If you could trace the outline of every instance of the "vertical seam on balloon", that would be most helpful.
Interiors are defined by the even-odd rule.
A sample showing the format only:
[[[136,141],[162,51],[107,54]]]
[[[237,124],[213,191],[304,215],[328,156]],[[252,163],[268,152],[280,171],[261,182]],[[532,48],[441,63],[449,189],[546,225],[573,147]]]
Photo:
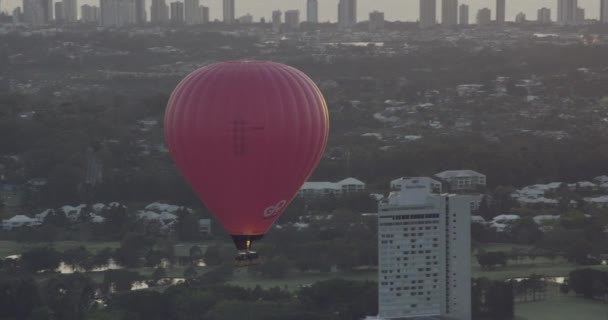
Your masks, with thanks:
[[[296,76],[300,78],[307,87],[310,94],[306,96],[311,96],[315,99],[312,110],[314,114],[313,119],[322,121],[311,121],[311,124],[314,123],[322,124],[323,133],[318,134],[318,129],[322,128],[316,128],[313,141],[311,143],[316,146],[322,144],[322,148],[315,148],[316,152],[314,156],[309,161],[306,167],[308,170],[304,172],[306,176],[301,178],[306,180],[311,176],[312,172],[318,163],[325,149],[325,142],[327,139],[327,122],[323,119],[319,119],[324,117],[324,110],[319,110],[317,107],[321,101],[321,107],[324,108],[323,99],[319,91],[315,90],[314,82],[300,71],[292,67],[292,69]]]
[[[258,70],[263,69],[258,66],[258,64],[251,64],[246,68],[242,68],[243,72],[240,73],[241,77],[243,77],[243,83],[245,83],[246,96],[243,91],[243,96],[249,97],[254,96],[252,86],[249,84],[254,82],[259,76]],[[260,105],[254,101],[253,102],[248,99],[247,102],[247,109],[246,111],[248,116],[244,119],[255,118],[256,113],[260,112],[259,108],[257,109],[253,107]],[[249,230],[243,230],[248,235],[253,235],[256,233],[257,223],[253,223],[250,225],[248,225]],[[254,216],[251,216],[250,219],[255,220]],[[258,124],[250,123],[254,126]]]
[[[203,108],[198,107],[204,102],[202,100],[212,88],[209,86],[204,86],[200,91],[196,90],[192,90],[185,104],[192,107],[192,102],[196,102],[196,106],[193,111],[195,111],[185,119],[186,120],[181,123],[188,122],[188,126],[194,129],[190,133],[200,137],[199,133],[200,129],[199,124],[203,123],[203,121],[199,121],[199,115],[203,113]],[[199,84],[208,81],[212,81],[219,71],[218,65],[212,65],[204,76],[196,79],[196,82],[191,83],[194,88]],[[205,165],[200,163],[196,153],[195,155],[194,152],[189,152],[190,156],[186,157],[189,166],[193,164],[197,166]]]
[[[212,65],[208,70],[203,70],[190,78],[187,86],[182,89],[183,94],[180,97],[178,103],[185,106],[184,108],[180,108],[178,113],[176,114],[174,126],[178,128],[177,133],[175,136],[176,152],[182,155],[180,159],[181,165],[188,166],[192,161],[192,155],[185,151],[184,143],[182,142],[189,138],[184,135],[187,135],[187,130],[184,130],[184,127],[190,127],[194,124],[191,123],[193,117],[189,115],[192,110],[189,108],[191,100],[202,95],[201,93],[194,90],[198,83],[199,83],[206,78],[211,77],[214,70]],[[184,176],[187,181],[188,177]],[[196,107],[194,111],[198,111]]]
[[[187,166],[188,158],[184,152],[183,143],[184,140],[183,135],[185,130],[183,130],[184,122],[185,115],[190,112],[189,108],[189,103],[187,103],[195,94],[192,89],[200,79],[205,77],[208,74],[203,70],[202,72],[198,73],[195,71],[193,76],[188,78],[188,83],[182,88],[180,88],[180,95],[177,101],[178,104],[184,106],[178,109],[176,114],[174,127],[179,128],[176,130],[175,139],[176,151],[180,156],[180,166]],[[187,181],[187,178],[184,174],[184,177]]]
[[[293,99],[291,96],[289,86],[286,86],[283,72],[283,68],[281,64],[270,62],[267,71],[271,80],[280,104],[280,114],[279,118],[280,127],[285,128],[292,124],[287,122],[289,111],[291,111],[286,109],[293,104]],[[290,163],[290,169],[286,172],[293,172],[294,163]],[[273,174],[271,181],[275,183],[277,178]],[[287,147],[290,151],[294,146],[290,143]],[[282,153],[286,150],[280,150],[278,152]],[[283,136],[278,140],[284,140]],[[284,130],[277,130],[278,132],[282,132]],[[282,177],[278,177],[278,179],[285,179]],[[269,165],[271,162],[274,165],[273,161],[269,161]],[[296,108],[296,118],[298,117]],[[288,200],[286,199],[276,199],[279,200]],[[282,157],[278,157],[279,160]],[[277,159],[276,157],[272,159]],[[292,140],[296,141],[297,139]]]
[[[180,104],[184,94],[188,93],[187,87],[188,89],[191,85],[190,79],[196,75],[196,71],[194,71],[181,81],[174,90],[169,100],[168,104],[169,106],[165,113],[165,123],[164,123],[166,142],[169,146],[172,155],[180,152],[176,137],[176,131],[168,128],[174,128],[176,127],[175,123],[179,123],[180,115],[184,108],[176,108],[176,105]],[[173,157],[174,161],[180,160]],[[170,136],[166,133],[170,132]]]
[[[303,86],[306,86],[308,82],[306,78],[302,77],[295,68],[290,67],[286,70],[290,73],[290,80],[298,83],[298,85],[291,87],[295,87],[303,98],[302,105],[305,110],[304,114],[306,117],[306,121],[299,121],[305,124],[300,127],[300,136],[303,136],[302,132],[307,132],[310,134],[303,134],[307,137],[308,151],[315,150],[316,145],[315,144],[318,134],[318,128],[316,128],[314,118],[316,117],[317,109],[314,104],[310,101],[310,91],[304,92]],[[298,166],[299,170],[298,175],[297,174],[299,180],[305,181],[313,168],[311,162],[315,160],[305,157],[303,158],[308,160]]]
[[[321,91],[315,83],[311,80],[309,80],[309,84],[315,92],[317,98],[321,102],[322,112],[320,115],[323,119],[322,120],[323,125],[324,123],[324,128],[325,132],[322,142],[323,146],[319,150],[319,155],[317,160],[317,164],[319,163],[326,148],[328,142],[330,126],[329,119],[329,114],[327,104],[323,95]]]
[[[288,96],[290,111],[296,115],[291,118],[295,119],[299,127],[296,131],[296,135],[293,141],[299,141],[302,136],[302,128],[306,127],[301,121],[302,114],[298,108],[299,102],[295,94],[295,87],[298,87],[294,83],[292,76],[289,71],[289,66],[274,63],[273,68],[279,71],[277,75],[282,79],[281,83],[285,89],[280,92],[285,92]],[[299,178],[303,174],[299,171],[302,170],[304,157],[298,157],[297,160],[290,164],[290,168],[287,172]],[[299,146],[292,147],[290,146],[289,151],[298,154]],[[282,123],[285,121],[285,113],[283,113]],[[296,125],[295,123],[288,125]]]
[[[263,65],[258,69],[261,71],[261,80],[264,85],[272,86],[272,91],[277,93],[281,91],[277,89],[276,84],[273,79],[268,68]],[[263,95],[264,99],[263,107],[264,115],[264,125],[267,129],[266,130],[270,129],[271,122],[268,110],[269,110],[268,105],[274,101],[269,101],[269,95]],[[264,165],[266,168],[263,172],[269,172],[269,168],[271,167],[274,157],[273,157],[267,153],[265,155],[265,161]],[[264,174],[262,183],[260,187],[267,187],[269,180],[272,184],[273,179],[270,179],[268,174]],[[272,135],[266,134],[264,136],[264,141],[267,151],[269,148],[269,137]],[[277,97],[277,95],[272,95],[273,99],[277,99]],[[278,99],[281,100],[280,93]]]
[[[315,93],[315,95],[321,104],[322,111],[319,116],[322,117],[321,121],[324,125],[324,137],[322,137],[322,148],[319,149],[319,155],[317,160],[317,164],[322,157],[322,156],[327,145],[329,134],[329,117],[328,108],[324,97],[322,93],[316,84],[311,79],[307,82]]]
[[[223,112],[233,112],[233,108],[228,109],[229,106],[233,106],[233,101],[238,94],[233,94],[228,96],[227,100],[220,103],[223,96],[216,93],[221,92],[225,92],[224,88],[229,88],[234,85],[234,71],[236,66],[232,64],[220,64],[218,67],[218,73],[222,73],[223,77],[214,77],[214,88],[217,89],[213,97],[209,104],[214,107],[207,117],[213,120],[210,121],[216,121],[223,118],[217,116]],[[231,234],[236,234],[239,232],[234,232],[233,227],[233,222],[234,212],[224,211],[225,215],[224,219],[218,212],[218,218],[226,228],[227,231]],[[234,185],[234,181],[227,182],[230,186]],[[228,197],[233,192],[228,192],[224,197]],[[220,124],[220,127],[224,126],[226,124]],[[226,221],[230,222],[227,224],[224,222]],[[224,184],[220,187],[224,188]],[[228,162],[228,159],[224,160]],[[226,183],[224,180],[222,183]]]

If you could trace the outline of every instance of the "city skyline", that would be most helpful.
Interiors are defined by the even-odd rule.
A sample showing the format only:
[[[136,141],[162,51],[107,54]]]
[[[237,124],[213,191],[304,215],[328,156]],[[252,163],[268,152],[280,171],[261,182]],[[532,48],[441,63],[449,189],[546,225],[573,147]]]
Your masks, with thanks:
[[[358,21],[366,21],[370,12],[377,10],[385,13],[386,21],[417,21],[419,12],[419,0],[362,0],[358,1],[357,16]],[[306,13],[307,0],[236,0],[235,9],[237,17],[250,13],[256,22],[262,17],[269,21],[274,10],[299,10]],[[535,17],[538,9],[546,7],[557,13],[557,0],[537,0],[532,3],[526,0],[512,0],[507,3],[506,16],[506,21],[514,21],[517,14],[521,12],[530,17]],[[337,8],[338,0],[319,0],[319,22],[337,22]],[[578,0],[579,6],[586,9],[586,19],[599,19],[600,13],[600,0]],[[496,4],[494,0],[461,0],[458,4],[468,4],[471,12],[476,12],[480,9],[486,7],[492,10],[492,15],[494,20]],[[222,0],[203,0],[200,4],[210,8],[210,20],[222,20],[223,16],[222,7]],[[15,7],[22,7],[23,0],[3,0],[0,9],[4,12],[10,13]],[[79,0],[78,7],[86,4],[99,6],[99,0]],[[151,4],[151,0],[146,0],[146,6],[148,13]],[[441,6],[437,7],[437,17],[441,17]]]

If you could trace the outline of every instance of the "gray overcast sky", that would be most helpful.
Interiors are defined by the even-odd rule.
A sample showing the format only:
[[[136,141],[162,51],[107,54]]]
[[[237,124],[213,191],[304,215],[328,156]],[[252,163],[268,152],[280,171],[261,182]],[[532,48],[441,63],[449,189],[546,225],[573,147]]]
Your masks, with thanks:
[[[383,11],[387,20],[416,21],[418,18],[419,0],[358,0],[358,20],[367,20],[369,12],[376,10]],[[301,20],[305,18],[305,8],[306,0],[235,0],[237,17],[251,12],[256,21],[265,16],[268,21],[272,11],[278,9],[282,10],[297,9],[301,10]],[[507,0],[507,20],[514,20],[516,13],[524,11],[530,20],[536,20],[536,10],[544,6],[552,9],[552,18],[555,19],[557,0]],[[320,21],[336,21],[338,0],[319,0]],[[495,0],[460,0],[459,3],[469,4],[471,8],[471,16],[474,21],[475,13],[478,9],[485,7],[491,8],[494,15]],[[579,0],[579,6],[585,8],[587,18],[597,19],[599,15],[599,0]],[[222,14],[221,7],[222,0],[201,0],[201,4],[209,6],[211,19],[221,19]],[[0,0],[0,9],[7,12],[16,6],[21,6],[22,0]],[[83,4],[92,4],[99,5],[99,0],[77,0],[79,6]],[[442,0],[437,0],[439,8]],[[175,0],[165,0],[169,3]],[[149,6],[150,0],[146,0]]]

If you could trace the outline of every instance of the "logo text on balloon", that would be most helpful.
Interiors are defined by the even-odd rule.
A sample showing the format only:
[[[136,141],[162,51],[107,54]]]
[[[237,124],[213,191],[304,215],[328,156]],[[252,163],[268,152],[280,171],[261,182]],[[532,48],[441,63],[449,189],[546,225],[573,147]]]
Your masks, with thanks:
[[[266,219],[271,218],[279,214],[286,204],[286,200],[281,200],[275,205],[270,206],[265,209],[263,213],[263,217]]]

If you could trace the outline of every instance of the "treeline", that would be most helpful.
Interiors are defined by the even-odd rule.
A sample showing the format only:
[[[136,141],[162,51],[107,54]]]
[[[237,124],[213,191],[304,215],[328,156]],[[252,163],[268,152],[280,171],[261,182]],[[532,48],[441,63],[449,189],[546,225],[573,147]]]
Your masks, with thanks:
[[[478,320],[508,320],[514,318],[514,293],[512,281],[496,281],[485,278],[473,279],[472,286],[472,311],[473,319]]]
[[[199,233],[199,219],[206,217],[212,218],[212,228],[218,237],[223,236],[221,226],[207,212],[191,211],[183,208],[174,212],[177,218],[171,228],[164,227],[158,220],[146,220],[137,216],[137,212],[122,206],[107,207],[95,214],[105,219],[100,222],[93,222],[92,211],[88,205],[80,210],[80,215],[74,220],[67,218],[61,209],[52,210],[43,218],[41,226],[29,227],[23,227],[15,229],[10,232],[0,232],[0,239],[28,243],[34,243],[62,241],[101,241],[116,240],[121,241],[128,235],[138,234],[150,238],[177,241],[194,241],[209,240],[212,236]]]
[[[298,290],[295,294],[279,288],[263,289],[259,286],[252,289],[212,283],[203,279],[189,281],[184,284],[171,287],[162,292],[147,290],[118,292],[105,299],[105,304],[96,302],[98,286],[89,278],[81,274],[56,276],[39,283],[30,278],[0,279],[0,317],[20,320],[33,319],[58,319],[67,320],[88,319],[92,320],[113,319],[179,320],[184,319],[218,320],[245,319],[255,320],[260,319],[302,320],[309,319],[332,320],[345,320],[360,319],[368,315],[377,315],[377,285],[372,282],[361,282],[338,279],[323,281]]]
[[[527,259],[532,261],[538,258],[545,258],[555,262],[559,257],[582,265],[595,265],[601,263],[600,255],[605,254],[608,243],[608,236],[602,229],[608,222],[604,210],[590,210],[590,216],[579,210],[567,209],[561,213],[559,221],[548,222],[543,226],[538,224],[529,216],[525,216],[518,220],[512,222],[500,233],[490,227],[475,223],[472,224],[471,233],[474,240],[480,243],[496,242],[532,245],[532,248],[525,250],[514,248],[510,252],[500,253],[480,253],[477,258],[481,266],[488,267],[507,264],[507,259],[517,263]],[[543,214],[543,211],[535,213]],[[544,226],[544,232],[540,229]]]
[[[113,319],[179,320],[186,319],[215,320],[267,319],[286,320],[355,320],[378,314],[377,284],[373,282],[364,282],[336,279],[322,281],[290,292],[278,287],[264,289],[258,286],[250,289],[217,283],[217,278],[209,275],[190,280],[183,284],[170,287],[163,291],[146,290],[130,291],[131,283],[137,279],[129,278],[128,271],[115,270],[107,271],[101,284],[96,283],[83,274],[57,275],[42,281],[36,281],[29,277],[17,278],[0,277],[0,317],[20,320],[33,319],[88,319],[92,320]],[[513,318],[513,288],[511,282],[495,281],[484,279],[475,279],[472,284],[473,319],[478,320],[492,319],[497,320]]]
[[[566,294],[571,291],[588,299],[592,299],[608,301],[608,272],[591,269],[582,269],[570,272],[566,282],[560,287],[561,291]]]
[[[533,137],[526,135],[518,135],[502,138],[500,143],[489,141],[481,134],[469,134],[465,135],[428,137],[418,142],[411,142],[406,145],[389,149],[385,151],[377,151],[381,144],[369,145],[361,144],[361,138],[342,139],[341,147],[351,152],[351,156],[335,159],[324,158],[312,177],[319,181],[339,179],[344,176],[345,168],[349,169],[350,174],[372,185],[388,189],[390,180],[402,176],[431,176],[440,171],[457,168],[471,169],[487,174],[489,187],[509,186],[519,187],[536,183],[545,183],[553,181],[562,181],[569,182],[585,180],[608,172],[608,155],[601,146],[607,145],[605,136],[588,133],[583,135],[557,141],[547,138]]]

